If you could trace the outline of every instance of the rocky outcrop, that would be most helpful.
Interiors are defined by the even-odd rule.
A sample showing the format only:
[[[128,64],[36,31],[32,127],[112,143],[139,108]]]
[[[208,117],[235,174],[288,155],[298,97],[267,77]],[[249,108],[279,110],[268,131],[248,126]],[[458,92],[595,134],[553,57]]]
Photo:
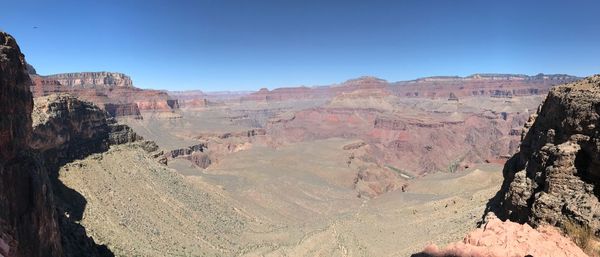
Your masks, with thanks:
[[[123,117],[128,116],[139,119],[142,119],[141,113],[139,109],[137,104],[133,103],[108,103],[104,104],[104,110],[112,117]]]
[[[475,257],[479,256],[494,257],[548,256],[563,257],[585,257],[587,256],[580,248],[567,238],[561,235],[557,229],[551,226],[544,226],[534,229],[527,224],[520,224],[508,221],[503,222],[492,214],[487,217],[487,221],[485,225],[468,234],[462,242],[453,243],[440,250],[436,245],[428,245],[423,252],[411,256],[416,257]]]
[[[199,152],[203,152],[207,149],[207,144],[205,143],[201,143],[199,144],[193,145],[186,148],[175,149],[168,152],[166,155],[167,158],[171,159],[183,156],[191,155],[191,154]]]
[[[408,125],[406,121],[400,120],[388,119],[379,117],[375,119],[374,124],[374,128],[378,129],[397,130],[407,130]]]
[[[92,239],[87,236],[85,230],[79,223],[82,218],[86,203],[85,197],[63,185],[58,178],[58,171],[60,167],[77,159],[81,159],[93,154],[107,151],[111,145],[126,144],[135,144],[150,154],[160,162],[166,164],[166,160],[156,144],[150,141],[145,141],[127,126],[122,124],[118,124],[114,119],[108,117],[107,113],[91,103],[79,100],[73,96],[63,94],[36,98],[32,114],[33,126],[32,136],[29,143],[30,147],[40,153],[40,158],[47,170],[51,183],[49,187],[53,188],[56,207],[60,214],[58,218],[61,235],[62,246],[66,256],[113,256],[105,246],[97,246]]]
[[[543,224],[555,225],[565,229],[566,224],[574,223],[591,229],[596,235],[600,234],[600,76],[594,76],[577,82],[556,87],[551,90],[537,114],[533,115],[525,127],[519,153],[515,154],[504,166],[504,182],[500,191],[490,204],[488,209],[495,212],[499,217],[522,223],[526,222],[535,226]]]
[[[36,98],[32,115],[33,119],[33,134],[30,146],[42,153],[47,160],[60,165],[74,159],[79,159],[94,153],[106,151],[112,145],[122,144],[143,141],[142,137],[136,134],[132,129],[125,125],[119,124],[113,119],[108,117],[107,113],[92,103],[79,100],[73,96],[63,94]],[[159,151],[157,147],[147,146],[148,152]]]
[[[31,135],[31,124],[32,98],[29,89],[31,82],[26,70],[24,57],[13,37],[0,31],[0,183],[0,256],[13,257],[63,256],[63,251],[57,217],[54,207],[54,201],[53,192],[45,169],[41,161],[30,149],[28,145]]]

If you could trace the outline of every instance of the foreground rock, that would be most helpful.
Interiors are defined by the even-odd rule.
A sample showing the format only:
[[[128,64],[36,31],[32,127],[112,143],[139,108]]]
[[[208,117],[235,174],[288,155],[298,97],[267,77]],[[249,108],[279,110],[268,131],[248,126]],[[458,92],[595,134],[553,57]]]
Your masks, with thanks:
[[[32,98],[29,89],[30,81],[26,70],[24,57],[13,37],[0,31],[0,183],[0,256],[15,257],[63,256],[63,252],[52,190],[46,171],[40,160],[29,149],[28,142],[31,137],[31,124]]]
[[[413,257],[443,257],[460,256],[465,257],[469,256],[476,257],[480,256],[495,257],[549,256],[560,257],[583,257],[587,256],[579,247],[569,239],[561,235],[557,229],[551,226],[541,226],[535,229],[526,224],[523,225],[508,221],[503,222],[492,214],[487,217],[488,221],[485,225],[468,234],[462,242],[453,243],[440,250],[436,245],[429,245],[423,252],[413,255]]]
[[[501,190],[490,207],[499,217],[522,223],[527,222],[533,225],[549,224],[564,228],[573,223],[588,228],[597,235],[600,233],[600,115],[600,76],[594,76],[581,81],[553,88],[538,113],[532,117],[524,132],[520,152],[514,155],[505,165],[504,174],[505,179]]]

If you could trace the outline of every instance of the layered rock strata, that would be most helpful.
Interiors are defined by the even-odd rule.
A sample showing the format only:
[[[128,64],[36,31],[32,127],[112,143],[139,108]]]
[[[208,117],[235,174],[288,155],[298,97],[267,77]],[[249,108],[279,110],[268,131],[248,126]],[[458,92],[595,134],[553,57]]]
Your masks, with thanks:
[[[33,114],[33,134],[30,146],[44,154],[45,158],[59,165],[74,159],[79,159],[94,153],[106,151],[112,145],[137,142],[143,142],[144,148],[158,156],[163,156],[156,145],[150,141],[145,141],[130,128],[125,125],[117,123],[113,118],[108,117],[107,113],[92,103],[79,100],[69,95],[61,94],[35,98],[35,102]]]
[[[497,196],[491,204],[489,210],[497,213],[499,217],[522,223],[527,222],[533,225],[550,224],[565,228],[566,224],[575,223],[590,228],[596,235],[600,234],[600,80],[600,76],[593,76],[577,82],[556,87],[551,90],[538,112],[534,114],[525,126],[519,153],[515,154],[505,165],[503,186]]]
[[[84,100],[92,102],[105,110],[114,117],[129,116],[141,118],[141,111],[171,112],[179,108],[177,100],[173,99],[165,92],[157,90],[147,90],[134,87],[131,78],[125,74],[112,72],[84,72],[80,73],[69,73],[44,76],[33,74],[31,76],[33,83],[31,90],[33,93],[34,97],[45,96],[60,93],[67,93]]]

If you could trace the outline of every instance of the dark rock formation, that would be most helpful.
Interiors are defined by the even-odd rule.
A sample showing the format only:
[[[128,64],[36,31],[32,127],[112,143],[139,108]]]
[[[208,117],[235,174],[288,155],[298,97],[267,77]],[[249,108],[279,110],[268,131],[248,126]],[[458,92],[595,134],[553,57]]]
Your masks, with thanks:
[[[0,32],[0,256],[8,257],[67,256],[114,256],[106,246],[97,245],[92,238],[88,237],[84,228],[78,223],[85,207],[86,201],[79,193],[63,185],[57,178],[60,165],[96,152],[106,150],[110,145],[133,142],[149,152],[160,152],[155,157],[161,157],[162,153],[153,142],[143,141],[131,129],[108,118],[106,112],[89,103],[80,101],[70,96],[56,95],[37,99],[33,110],[32,95],[30,91],[31,82],[24,57],[14,39],[8,34]]]
[[[565,228],[566,224],[575,223],[592,229],[596,234],[600,234],[600,76],[594,76],[577,82],[556,87],[551,90],[544,103],[538,111],[526,124],[523,132],[520,152],[514,155],[504,166],[504,182],[500,191],[488,206],[488,211],[493,211],[501,218],[523,223],[527,222],[533,225],[548,224]]]
[[[94,153],[103,152],[113,145],[144,141],[142,137],[136,134],[132,129],[125,125],[117,123],[113,118],[109,118],[106,112],[91,103],[79,100],[69,95],[52,95],[44,97],[35,98],[35,102],[33,114],[33,136],[30,144],[32,148],[38,150],[44,155],[45,159],[57,164],[61,165],[74,159],[79,159]],[[158,151],[158,147],[152,147],[153,142],[142,143],[148,152]]]
[[[202,143],[194,145],[193,145],[186,148],[175,149],[168,152],[166,155],[168,159],[176,158],[182,156],[190,155],[197,152],[204,152],[207,147],[206,143]]]
[[[26,64],[26,69],[28,74],[33,75],[37,75],[37,71],[35,69],[31,64],[27,63]]]
[[[57,217],[54,207],[53,192],[45,169],[38,157],[30,151],[28,144],[31,134],[31,124],[32,98],[29,88],[31,82],[27,73],[24,57],[13,37],[0,31],[0,256],[13,257],[63,256],[63,252]]]

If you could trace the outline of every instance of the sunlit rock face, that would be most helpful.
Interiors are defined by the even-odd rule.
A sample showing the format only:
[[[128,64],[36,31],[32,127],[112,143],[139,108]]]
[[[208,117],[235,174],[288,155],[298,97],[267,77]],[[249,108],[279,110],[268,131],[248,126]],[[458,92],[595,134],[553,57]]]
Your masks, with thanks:
[[[528,222],[535,225],[548,224],[564,227],[566,223],[573,222],[591,228],[596,234],[600,232],[600,178],[600,135],[600,76],[593,76],[577,82],[556,87],[552,89],[537,114],[533,115],[526,125],[519,153],[515,154],[505,166],[504,171],[505,181],[498,197],[499,203],[491,208],[501,217],[520,222]]]
[[[497,257],[512,256],[545,256],[568,257],[584,257],[588,256],[576,245],[569,239],[565,237],[555,228],[551,226],[543,226],[535,229],[527,224],[523,224],[507,221],[504,222],[492,215],[490,215],[485,225],[473,231],[466,236],[462,242],[453,243],[441,249],[434,245],[430,245],[425,248],[423,252],[413,255],[413,257],[456,257],[479,256]]]
[[[177,100],[173,99],[165,92],[157,90],[145,90],[134,87],[131,78],[125,74],[112,72],[83,72],[81,73],[68,73],[43,76],[35,74],[31,74],[33,84],[31,88],[34,97],[45,96],[58,93],[67,93],[77,97],[80,99],[92,102],[108,112],[113,117],[127,117],[142,118],[141,111],[171,112],[179,108]]]

